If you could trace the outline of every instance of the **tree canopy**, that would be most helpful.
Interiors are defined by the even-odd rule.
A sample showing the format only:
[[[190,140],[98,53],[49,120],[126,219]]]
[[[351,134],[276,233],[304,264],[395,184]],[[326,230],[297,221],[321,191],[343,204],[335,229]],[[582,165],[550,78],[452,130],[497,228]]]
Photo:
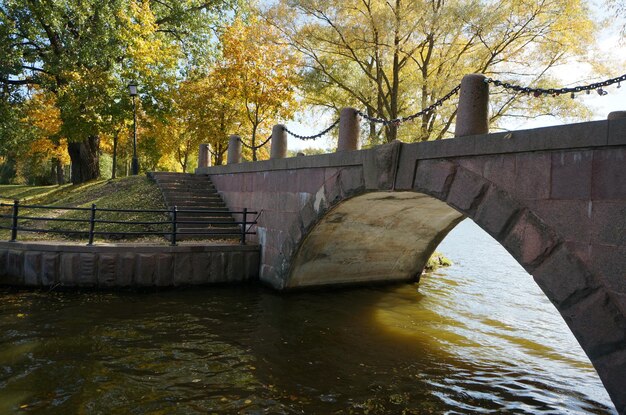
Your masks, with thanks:
[[[0,34],[3,39],[1,50],[0,81],[11,94],[29,95],[33,87],[54,94],[62,122],[61,134],[68,139],[74,181],[79,182],[97,177],[99,141],[102,135],[113,130],[119,119],[116,114],[129,108],[129,98],[124,88],[131,80],[141,83],[144,110],[154,113],[166,113],[170,108],[169,92],[175,87],[177,77],[185,68],[203,60],[209,52],[204,42],[209,39],[226,3],[220,0],[211,1],[191,0],[182,1],[168,0],[113,0],[105,3],[93,0],[7,0],[0,2]]]
[[[487,1],[465,0],[450,1],[434,0],[347,0],[340,2],[328,2],[321,0],[279,0],[278,4],[268,10],[268,20],[281,29],[286,42],[304,57],[306,65],[303,69],[306,76],[307,98],[313,105],[324,105],[337,109],[343,106],[362,108],[370,116],[394,119],[427,107],[454,88],[466,73],[481,73],[507,80],[520,80],[537,85],[549,81],[550,70],[573,56],[582,56],[593,41],[594,26],[583,2],[579,0],[507,0]],[[413,128],[403,128],[401,138],[411,141],[443,138],[454,122],[455,110],[451,104],[422,116]],[[491,121],[496,122],[505,115],[556,113],[571,109],[572,103],[562,100],[549,108],[539,102],[528,102],[515,97],[494,95]],[[397,126],[389,125],[384,131],[370,130],[370,140],[374,143],[399,138]]]

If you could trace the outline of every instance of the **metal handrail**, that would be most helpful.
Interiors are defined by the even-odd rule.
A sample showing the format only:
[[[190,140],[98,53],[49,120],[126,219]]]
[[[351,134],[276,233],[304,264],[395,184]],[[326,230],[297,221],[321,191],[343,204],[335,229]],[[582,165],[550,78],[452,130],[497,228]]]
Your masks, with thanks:
[[[177,237],[181,235],[218,236],[240,236],[241,245],[246,243],[246,235],[252,235],[257,233],[249,230],[257,223],[256,219],[249,221],[247,215],[258,213],[245,208],[240,211],[231,211],[227,209],[206,209],[202,208],[186,209],[179,209],[175,206],[170,210],[159,209],[124,209],[98,208],[94,203],[90,208],[34,205],[21,205],[16,199],[12,204],[0,203],[0,207],[11,207],[11,214],[1,214],[0,218],[11,220],[11,226],[4,226],[0,225],[0,229],[11,230],[11,241],[17,241],[18,232],[49,233],[71,235],[87,235],[89,240],[88,245],[92,245],[95,235],[160,235],[165,237],[169,235],[171,245],[177,245]],[[159,221],[129,221],[100,219],[96,218],[97,212],[132,213],[160,213],[170,215],[169,220]],[[20,208],[49,210],[82,211],[91,213],[88,219],[24,216],[19,215]],[[89,225],[89,230],[81,231],[65,229],[42,229],[19,226],[19,220],[85,223]],[[96,230],[96,224],[124,224],[129,226],[150,225],[171,225],[171,231],[116,231]],[[235,214],[242,215],[242,220],[238,221],[192,220],[195,218],[177,219],[180,213],[218,214],[222,216],[227,214],[231,217]],[[223,228],[217,228],[202,230],[193,229],[185,230],[178,229],[179,225],[218,225],[226,225],[241,226],[241,231],[235,232],[230,231],[222,232]]]

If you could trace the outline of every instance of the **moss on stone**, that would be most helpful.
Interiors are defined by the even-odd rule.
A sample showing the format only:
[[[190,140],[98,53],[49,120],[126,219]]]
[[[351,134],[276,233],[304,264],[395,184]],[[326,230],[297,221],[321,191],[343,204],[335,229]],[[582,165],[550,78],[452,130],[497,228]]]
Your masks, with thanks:
[[[431,272],[436,270],[441,267],[447,267],[453,264],[451,260],[446,257],[440,252],[435,251],[431,256],[428,261],[425,267],[425,271]]]

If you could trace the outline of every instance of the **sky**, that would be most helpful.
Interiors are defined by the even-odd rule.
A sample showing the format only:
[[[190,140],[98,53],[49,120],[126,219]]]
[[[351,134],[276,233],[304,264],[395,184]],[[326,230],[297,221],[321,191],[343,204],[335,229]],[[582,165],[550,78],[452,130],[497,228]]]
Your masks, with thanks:
[[[561,84],[553,87],[571,87],[579,85],[585,85],[626,74],[626,39],[620,37],[618,22],[614,22],[610,15],[606,11],[604,4],[596,1],[590,1],[590,8],[596,12],[598,20],[605,20],[598,39],[598,51],[601,56],[611,62],[612,69],[610,75],[599,76],[593,73],[591,65],[587,63],[571,63],[563,65],[556,75],[562,80]],[[576,98],[588,106],[593,112],[592,120],[603,120],[611,111],[626,111],[626,83],[622,83],[620,89],[615,85],[605,88],[608,94],[600,97],[595,91],[588,95],[579,93]],[[296,119],[285,123],[288,129],[299,135],[312,135],[323,130],[334,121],[331,116],[300,114]],[[543,117],[538,119],[528,120],[514,120],[502,126],[509,130],[516,130],[566,124],[572,121],[551,117]],[[328,135],[314,141],[305,141],[289,136],[288,141],[288,149],[293,150],[300,150],[308,148],[318,148],[329,149],[333,147],[332,136]]]

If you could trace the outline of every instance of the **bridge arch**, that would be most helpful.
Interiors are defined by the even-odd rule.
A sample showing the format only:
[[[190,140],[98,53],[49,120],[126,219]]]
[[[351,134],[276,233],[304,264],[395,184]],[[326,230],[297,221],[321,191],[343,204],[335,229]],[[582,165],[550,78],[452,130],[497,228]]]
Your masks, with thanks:
[[[469,217],[502,244],[531,275],[565,320],[594,365],[619,412],[626,414],[626,269],[626,118],[411,144],[391,143],[365,150],[214,167],[200,171],[209,175],[230,207],[237,209],[247,207],[260,212],[257,241],[261,246],[260,280],[278,289],[314,286],[314,281],[303,277],[312,260],[327,267],[341,250],[351,249],[356,252],[363,234],[359,229],[368,229],[380,246],[399,242],[383,236],[393,227],[408,235],[402,245],[414,253],[412,261],[392,262],[390,255],[376,266],[398,271],[393,278],[412,280],[424,266],[416,257],[424,259],[461,217]],[[421,206],[439,209],[444,218],[432,219],[409,212]],[[376,268],[355,256],[344,255],[343,260],[372,273]],[[397,223],[375,217],[383,209],[390,209],[405,220]],[[340,242],[339,227],[352,230],[352,240]],[[422,229],[424,238],[416,242],[405,228]],[[365,212],[365,226],[356,219],[355,212]],[[315,235],[329,231],[332,244]],[[351,284],[357,280],[337,281]]]
[[[343,177],[341,169],[320,187],[305,216],[317,211],[313,218],[299,218],[299,226],[310,222],[296,241],[290,241],[280,250],[284,253],[293,252],[283,264],[283,287],[289,289],[322,285],[391,281],[408,281],[418,279],[429,257],[446,235],[465,217],[470,218],[493,237],[525,268],[559,312],[594,365],[619,410],[626,407],[626,393],[622,386],[626,375],[626,361],[623,355],[626,327],[623,315],[611,293],[566,244],[558,231],[506,190],[455,162],[444,160],[426,160],[420,162],[414,171],[398,171],[397,175],[413,174],[413,188],[394,188],[400,181],[397,176],[393,179],[394,186],[366,190],[361,181]]]

